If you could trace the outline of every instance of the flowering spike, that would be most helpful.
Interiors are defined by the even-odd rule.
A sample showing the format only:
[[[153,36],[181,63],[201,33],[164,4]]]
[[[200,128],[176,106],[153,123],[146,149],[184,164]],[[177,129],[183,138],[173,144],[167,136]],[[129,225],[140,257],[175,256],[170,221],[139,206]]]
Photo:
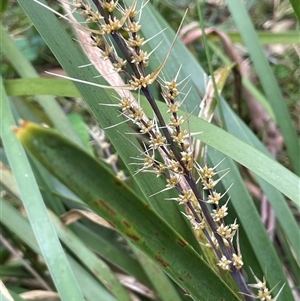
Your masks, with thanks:
[[[119,86],[108,86],[60,75],[49,73],[59,77],[101,88],[115,89],[120,96],[116,97],[118,104],[100,104],[119,108],[119,115],[126,119],[115,125],[109,126],[105,129],[110,129],[128,121],[132,122],[135,126],[131,134],[142,136],[147,142],[143,143],[144,151],[126,137],[125,138],[137,148],[140,154],[133,164],[138,166],[134,176],[141,172],[151,172],[166,179],[166,187],[150,196],[151,197],[172,188],[178,192],[178,196],[171,199],[184,205],[185,211],[184,215],[188,218],[195,233],[203,232],[207,241],[207,245],[212,248],[218,260],[217,265],[223,269],[230,272],[236,281],[242,293],[249,296],[250,292],[246,285],[240,270],[243,264],[238,237],[237,241],[237,253],[234,247],[233,242],[234,235],[239,230],[235,220],[232,224],[225,224],[224,218],[228,213],[228,198],[226,203],[220,207],[220,201],[228,191],[231,186],[222,195],[215,190],[215,186],[227,175],[228,171],[216,171],[217,167],[222,161],[214,167],[201,166],[194,158],[193,136],[200,133],[191,133],[189,125],[189,119],[193,112],[189,112],[186,117],[179,115],[180,108],[189,94],[184,92],[189,81],[188,76],[179,82],[179,75],[182,67],[181,65],[173,78],[169,82],[164,77],[163,70],[174,46],[187,12],[185,13],[178,30],[165,57],[154,72],[148,73],[147,66],[151,55],[161,44],[160,42],[150,53],[141,47],[162,32],[160,32],[146,40],[140,35],[142,10],[146,3],[141,5],[140,9],[136,11],[137,1],[133,0],[129,6],[122,7],[118,0],[93,0],[98,10],[89,4],[85,4],[82,0],[74,0],[72,14],[75,10],[85,17],[85,23],[92,22],[99,27],[94,29],[82,26],[70,20],[71,16],[67,17],[54,12],[88,33],[94,51],[99,51],[102,61],[109,60],[115,77],[121,72],[127,82]],[[125,179],[124,172],[116,170],[117,155],[109,152],[110,144],[101,135],[97,141],[106,157],[105,162],[111,165],[119,179]],[[168,122],[165,121],[148,86],[156,81],[160,84],[163,98],[167,106]],[[271,291],[266,290],[265,280],[251,286],[260,290],[257,298],[263,298],[267,301],[273,301],[277,299],[271,299]],[[140,101],[140,93],[144,93],[154,113],[152,120],[146,116]],[[137,100],[131,94],[129,90],[138,90]],[[221,172],[225,172],[217,180],[213,177]],[[203,188],[201,190],[197,184],[200,179]],[[100,76],[104,76],[103,72],[99,69]],[[121,33],[126,30],[126,37]],[[118,53],[113,45],[117,45]],[[188,127],[183,126],[187,121]],[[212,203],[212,208],[207,205]]]

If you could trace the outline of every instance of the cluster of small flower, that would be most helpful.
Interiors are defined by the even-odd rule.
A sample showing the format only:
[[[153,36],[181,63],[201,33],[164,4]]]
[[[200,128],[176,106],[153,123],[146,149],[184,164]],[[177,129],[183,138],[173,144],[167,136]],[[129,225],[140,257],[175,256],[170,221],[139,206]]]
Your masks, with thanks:
[[[228,200],[222,205],[218,204],[227,192],[222,195],[215,190],[215,186],[227,173],[215,180],[217,166],[213,168],[203,167],[195,160],[192,139],[193,134],[188,131],[188,117],[184,118],[180,113],[180,108],[188,94],[182,92],[186,79],[178,81],[179,71],[171,81],[164,80],[161,74],[171,49],[164,60],[155,71],[147,74],[147,68],[150,56],[156,48],[149,54],[141,48],[150,40],[145,40],[140,33],[142,27],[140,23],[141,13],[145,3],[138,10],[136,0],[128,7],[123,8],[117,1],[94,1],[94,6],[85,3],[81,0],[74,0],[73,4],[74,10],[86,17],[86,22],[98,25],[99,29],[86,28],[91,35],[91,44],[99,49],[102,59],[111,61],[115,72],[122,73],[127,79],[127,84],[122,88],[132,90],[138,90],[138,96],[142,92],[150,104],[155,116],[152,120],[147,117],[140,103],[140,98],[137,102],[126,96],[119,98],[119,106],[122,116],[137,125],[141,134],[147,135],[148,145],[144,144],[145,150],[141,152],[143,156],[142,163],[135,163],[143,166],[136,172],[153,172],[158,176],[163,175],[166,179],[166,187],[163,191],[170,189],[178,189],[178,197],[171,199],[185,205],[186,210],[184,214],[190,221],[195,232],[199,230],[203,232],[207,240],[206,246],[213,249],[217,258],[217,265],[224,270],[229,271],[239,286],[241,293],[247,296],[251,296],[240,270],[243,266],[239,243],[237,238],[237,252],[233,244],[233,239],[238,229],[236,221],[226,225],[224,218],[228,213]],[[170,120],[166,122],[149,88],[155,81],[161,86],[162,96],[166,104]],[[273,299],[271,299],[271,292],[266,287],[266,282],[261,282],[257,279],[258,283],[250,286],[259,289],[256,298],[262,300],[276,300],[278,295]],[[118,46],[123,57],[118,54],[111,40],[112,38]],[[101,141],[101,145],[107,149],[107,142]],[[205,198],[201,191],[205,191]],[[109,163],[115,165],[115,161]],[[107,160],[112,159],[112,155]]]

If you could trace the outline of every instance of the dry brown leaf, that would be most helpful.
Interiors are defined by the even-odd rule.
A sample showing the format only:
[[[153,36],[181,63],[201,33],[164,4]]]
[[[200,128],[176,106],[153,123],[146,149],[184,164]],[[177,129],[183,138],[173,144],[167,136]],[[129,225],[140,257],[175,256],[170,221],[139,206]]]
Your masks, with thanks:
[[[33,290],[31,291],[30,291],[20,294],[20,298],[21,297],[26,300],[33,300],[50,301],[59,301],[61,300],[58,293],[57,292],[40,290]]]
[[[149,289],[149,288],[138,281],[134,278],[134,277],[122,274],[116,273],[116,275],[121,284],[131,290],[138,293],[151,299],[155,299],[155,295],[153,291]]]
[[[80,219],[84,217],[88,218],[90,220],[95,223],[105,227],[108,228],[114,229],[108,222],[98,215],[92,212],[83,210],[75,209],[71,209],[73,210],[70,210],[61,216],[61,218],[62,222],[66,225],[68,225],[75,222]]]

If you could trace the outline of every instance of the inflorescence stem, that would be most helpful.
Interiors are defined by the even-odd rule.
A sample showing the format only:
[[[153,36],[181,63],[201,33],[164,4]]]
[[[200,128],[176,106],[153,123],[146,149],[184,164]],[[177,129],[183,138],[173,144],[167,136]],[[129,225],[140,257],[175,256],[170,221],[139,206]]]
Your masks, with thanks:
[[[151,106],[155,116],[152,121],[146,116],[139,102],[122,95],[118,105],[121,110],[121,115],[138,126],[140,132],[149,138],[149,145],[145,147],[145,151],[140,151],[144,156],[144,163],[136,163],[144,165],[136,172],[153,172],[160,176],[165,176],[167,183],[166,187],[163,191],[175,188],[179,193],[178,198],[173,198],[181,204],[185,204],[187,215],[183,213],[190,221],[195,232],[200,228],[214,252],[218,261],[217,265],[230,272],[246,301],[254,301],[241,270],[243,263],[238,240],[236,253],[233,243],[233,238],[237,231],[238,226],[235,222],[229,226],[225,224],[224,218],[227,214],[227,203],[220,207],[219,202],[222,196],[213,189],[221,178],[214,182],[213,177],[216,173],[213,168],[201,167],[193,156],[193,145],[191,141],[191,134],[180,126],[188,120],[178,115],[179,109],[183,101],[174,100],[182,93],[177,89],[184,80],[178,83],[177,78],[179,71],[173,80],[169,82],[158,77],[162,70],[167,60],[175,40],[174,40],[166,58],[154,72],[147,74],[147,68],[150,55],[141,48],[146,42],[143,37],[138,34],[141,26],[135,18],[138,14],[141,18],[142,5],[140,10],[136,10],[137,0],[133,0],[129,7],[122,8],[116,0],[92,0],[97,10],[89,4],[84,3],[83,0],[73,0],[73,5],[78,12],[87,17],[87,21],[97,25],[99,30],[85,28],[91,35],[92,45],[98,47],[103,59],[110,59],[116,73],[123,73],[129,82],[123,87],[128,90],[138,90],[143,93]],[[154,82],[160,84],[163,98],[169,108],[167,112],[170,113],[170,121],[166,122],[149,88]],[[272,290],[268,290],[264,281],[250,286],[260,289],[257,297],[261,300],[276,300],[278,295],[274,299],[270,298]],[[118,54],[111,41],[110,37],[115,41],[121,51],[123,58]],[[201,179],[202,189],[208,191],[208,196],[204,198],[198,184]],[[163,162],[155,156],[158,150],[160,152]],[[128,37],[122,36],[124,31],[128,33]],[[212,213],[208,204],[213,204]],[[261,299],[263,293],[268,299]],[[196,180],[198,174],[200,178]],[[113,13],[117,10],[118,14]]]

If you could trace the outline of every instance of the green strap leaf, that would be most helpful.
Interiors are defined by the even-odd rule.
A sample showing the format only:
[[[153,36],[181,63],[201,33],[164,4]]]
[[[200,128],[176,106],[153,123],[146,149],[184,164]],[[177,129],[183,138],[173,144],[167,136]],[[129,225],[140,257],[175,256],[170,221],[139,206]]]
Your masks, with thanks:
[[[78,258],[90,271],[96,278],[100,280],[107,289],[116,297],[118,301],[133,301],[129,294],[127,290],[122,286],[117,278],[106,263],[95,255],[91,250],[87,248],[83,242],[67,227],[63,225],[55,214],[49,212],[50,217],[52,221],[58,236],[64,243]]]
[[[299,1],[297,0],[290,0],[290,2],[293,8],[295,14],[298,20],[299,23],[300,21],[300,8]]]
[[[219,299],[240,300],[229,288],[212,270],[207,264],[184,239],[180,236],[130,189],[112,175],[109,170],[86,152],[52,130],[46,129],[31,123],[26,123],[17,133],[18,137],[34,157],[39,161],[55,176],[85,201],[87,205],[113,225],[125,237],[138,247],[161,267],[175,282],[189,293],[194,300],[214,300]],[[207,285],[212,283],[215,285]]]
[[[2,111],[2,127],[1,136],[7,156],[18,186],[21,198],[25,208],[35,235],[53,280],[62,300],[67,301],[73,300],[83,301],[84,299],[80,289],[71,269],[63,249],[54,230],[46,209],[43,199],[41,195],[32,170],[27,158],[26,154],[22,146],[14,134],[11,127],[15,124],[1,78],[0,79],[0,88],[2,92],[0,100]]]

